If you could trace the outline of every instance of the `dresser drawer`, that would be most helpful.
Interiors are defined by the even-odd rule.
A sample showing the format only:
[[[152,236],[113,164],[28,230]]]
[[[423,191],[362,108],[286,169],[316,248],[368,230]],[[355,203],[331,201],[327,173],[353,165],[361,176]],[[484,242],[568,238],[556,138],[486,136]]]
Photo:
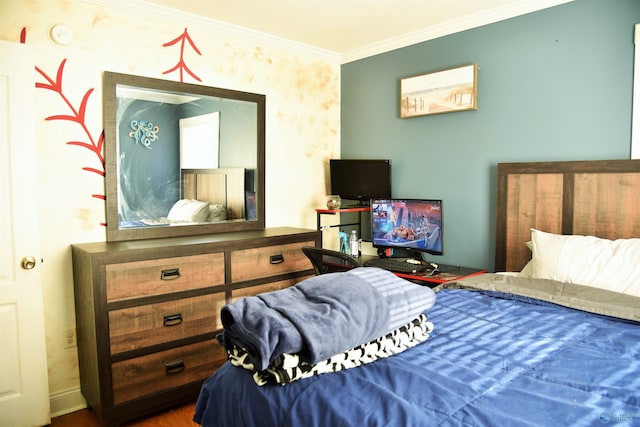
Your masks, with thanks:
[[[109,302],[147,296],[164,294],[197,288],[202,288],[224,284],[224,253],[219,253],[162,259],[158,259],[106,265],[106,283],[107,301]]]
[[[160,303],[139,306],[123,309],[109,311],[109,322],[111,354],[114,354],[210,332],[222,329],[222,325],[219,317],[220,310],[225,303],[225,292],[212,294]]]
[[[119,362],[112,364],[113,392],[114,403],[118,404],[161,391],[167,390],[182,385],[207,378],[216,368],[226,361],[227,357],[225,349],[214,340],[209,340],[194,344],[144,356]]]
[[[278,281],[256,286],[232,290],[231,295],[231,302],[243,297],[253,296],[262,293],[275,291],[287,288],[294,285],[299,282],[313,276],[307,276],[307,277]]]
[[[272,276],[287,273],[307,270],[312,269],[312,265],[301,249],[304,246],[315,246],[315,241],[304,242],[250,249],[235,251],[231,252],[231,281],[236,282]]]

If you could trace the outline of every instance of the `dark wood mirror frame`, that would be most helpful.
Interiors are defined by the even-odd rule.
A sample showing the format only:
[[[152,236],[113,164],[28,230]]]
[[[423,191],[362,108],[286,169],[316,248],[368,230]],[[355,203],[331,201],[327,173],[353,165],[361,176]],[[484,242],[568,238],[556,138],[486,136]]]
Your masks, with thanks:
[[[265,229],[265,109],[266,99],[264,95],[145,77],[109,72],[105,72],[103,78],[103,110],[105,141],[105,181],[107,233],[107,241],[121,241],[197,235]],[[210,97],[255,103],[257,108],[256,139],[257,160],[255,174],[255,219],[234,220],[190,225],[121,228],[119,217],[118,141],[117,136],[117,99],[116,90],[119,85],[189,95]]]

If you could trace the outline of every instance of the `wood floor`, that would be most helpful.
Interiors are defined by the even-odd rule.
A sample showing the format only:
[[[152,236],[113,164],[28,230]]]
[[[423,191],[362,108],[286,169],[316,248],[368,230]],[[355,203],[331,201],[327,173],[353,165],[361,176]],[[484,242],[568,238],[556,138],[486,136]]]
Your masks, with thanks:
[[[192,419],[194,413],[195,403],[191,403],[144,419],[129,423],[122,424],[122,427],[194,427],[199,425],[193,422]],[[97,417],[91,410],[85,409],[75,412],[54,418],[52,418],[51,427],[101,427]]]

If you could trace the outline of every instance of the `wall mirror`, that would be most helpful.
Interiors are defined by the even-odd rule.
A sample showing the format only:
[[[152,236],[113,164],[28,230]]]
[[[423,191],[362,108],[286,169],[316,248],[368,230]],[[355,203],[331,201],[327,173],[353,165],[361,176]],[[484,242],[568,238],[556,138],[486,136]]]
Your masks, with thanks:
[[[109,72],[105,72],[103,78],[104,103],[107,241],[120,241],[263,229],[265,224],[264,201],[265,95]]]

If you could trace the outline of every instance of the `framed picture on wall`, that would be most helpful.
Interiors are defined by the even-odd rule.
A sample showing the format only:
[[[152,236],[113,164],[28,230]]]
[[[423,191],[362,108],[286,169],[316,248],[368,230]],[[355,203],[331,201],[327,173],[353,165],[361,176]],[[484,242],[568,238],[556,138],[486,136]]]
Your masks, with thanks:
[[[400,118],[405,118],[477,109],[477,63],[462,66],[400,79]]]

